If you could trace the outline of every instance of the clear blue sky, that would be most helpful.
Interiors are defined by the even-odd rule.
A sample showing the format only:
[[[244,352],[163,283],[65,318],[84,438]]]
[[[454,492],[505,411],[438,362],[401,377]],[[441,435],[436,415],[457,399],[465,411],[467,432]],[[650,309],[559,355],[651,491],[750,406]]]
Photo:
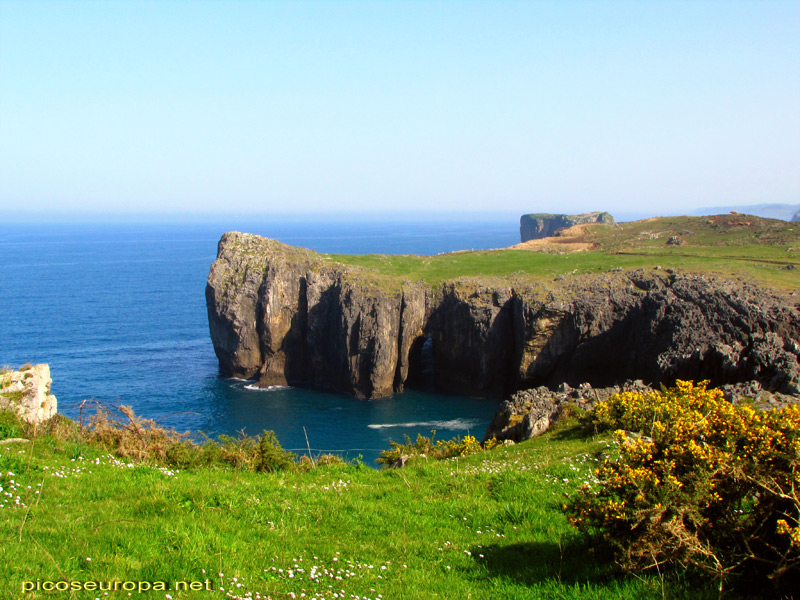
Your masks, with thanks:
[[[646,2],[368,2],[0,1],[0,211],[36,216],[53,213],[206,212],[270,213],[431,211],[568,212],[601,209],[619,212],[677,213],[701,206],[761,203],[800,203],[800,1]]]

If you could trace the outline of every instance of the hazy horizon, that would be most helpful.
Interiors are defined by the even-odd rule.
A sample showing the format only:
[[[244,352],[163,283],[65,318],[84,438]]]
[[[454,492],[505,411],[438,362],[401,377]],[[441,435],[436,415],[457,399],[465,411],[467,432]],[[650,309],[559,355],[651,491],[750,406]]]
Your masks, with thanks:
[[[521,217],[526,214],[560,212],[547,210],[518,212],[504,210],[492,211],[470,210],[363,210],[319,210],[312,212],[294,211],[223,210],[191,211],[124,211],[108,212],[93,210],[65,210],[39,211],[9,209],[3,213],[4,222],[20,224],[160,224],[225,224],[250,222],[263,224],[271,222],[284,224],[299,223],[322,223],[328,221],[334,223],[361,222],[374,224],[391,222],[408,223],[431,222],[452,222],[519,223]],[[800,211],[800,204],[776,203],[759,203],[748,205],[728,205],[687,207],[686,211],[672,210],[667,206],[664,210],[652,209],[609,211],[617,222],[626,222],[657,217],[723,214],[733,210],[745,211],[749,208],[756,209],[751,214],[761,213],[760,216],[788,220],[794,212]],[[605,211],[604,207],[600,206],[584,211],[589,212]],[[786,213],[782,216],[771,216],[770,213]]]

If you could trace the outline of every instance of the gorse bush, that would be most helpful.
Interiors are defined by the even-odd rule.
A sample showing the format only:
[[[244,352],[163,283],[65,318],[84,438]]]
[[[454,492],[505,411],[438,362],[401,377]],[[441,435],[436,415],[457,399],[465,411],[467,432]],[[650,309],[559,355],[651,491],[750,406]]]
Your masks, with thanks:
[[[662,565],[690,567],[716,577],[721,591],[729,580],[739,585],[770,586],[775,594],[794,594],[800,586],[800,408],[793,406],[761,413],[748,406],[735,406],[725,400],[720,390],[707,390],[707,383],[677,382],[676,387],[658,392],[618,394],[598,404],[588,418],[599,430],[615,430],[615,454],[607,458],[596,472],[597,484],[584,486],[565,506],[570,522],[581,531],[601,534],[615,549],[620,563],[628,569],[660,569]]]
[[[474,436],[468,435],[463,438],[458,437],[448,440],[434,440],[436,432],[434,429],[430,438],[419,434],[413,443],[409,436],[405,435],[405,443],[390,442],[391,449],[382,452],[376,462],[388,466],[402,464],[403,457],[420,456],[436,459],[443,459],[473,454],[484,450]],[[495,439],[492,447],[497,444]]]
[[[294,466],[296,455],[283,449],[276,437],[274,431],[267,431],[265,430],[259,439],[256,454],[255,470],[260,471],[278,471],[290,469]]]

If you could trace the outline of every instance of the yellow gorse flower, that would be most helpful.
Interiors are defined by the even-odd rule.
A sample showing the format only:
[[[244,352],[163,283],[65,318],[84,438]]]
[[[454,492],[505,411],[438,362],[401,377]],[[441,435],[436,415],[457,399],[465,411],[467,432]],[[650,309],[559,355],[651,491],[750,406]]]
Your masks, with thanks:
[[[755,547],[773,547],[788,561],[800,561],[800,503],[792,490],[800,490],[800,407],[795,405],[768,411],[758,411],[749,406],[736,406],[725,400],[721,390],[708,389],[708,382],[678,381],[673,388],[643,393],[625,391],[597,404],[591,416],[597,429],[613,431],[614,453],[602,462],[596,473],[599,484],[579,491],[566,507],[571,524],[581,529],[598,529],[611,541],[617,544],[628,562],[640,555],[643,565],[651,564],[658,552],[675,552],[679,563],[693,562],[711,569],[719,568],[706,549],[715,547],[715,560],[732,553],[731,564],[750,559],[736,554],[728,540],[731,527],[754,528],[734,535],[738,539],[765,534],[753,524],[772,519],[776,539],[760,540]],[[668,541],[684,529],[700,540],[699,550],[689,557],[691,545]],[[650,536],[662,541],[646,547]]]

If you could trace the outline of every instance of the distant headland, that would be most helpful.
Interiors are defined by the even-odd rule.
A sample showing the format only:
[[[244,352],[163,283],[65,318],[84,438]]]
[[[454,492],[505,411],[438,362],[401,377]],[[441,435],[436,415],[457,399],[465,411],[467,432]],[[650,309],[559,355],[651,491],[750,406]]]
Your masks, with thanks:
[[[574,215],[541,213],[523,215],[520,219],[520,235],[522,243],[536,239],[540,239],[553,236],[560,230],[566,229],[578,225],[598,223],[613,225],[615,221],[613,216],[607,212],[591,212]]]

